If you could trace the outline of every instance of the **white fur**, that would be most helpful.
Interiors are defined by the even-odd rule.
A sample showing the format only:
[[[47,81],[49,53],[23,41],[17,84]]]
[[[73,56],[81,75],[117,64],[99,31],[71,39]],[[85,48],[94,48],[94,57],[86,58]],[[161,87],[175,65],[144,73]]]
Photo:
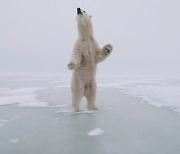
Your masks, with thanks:
[[[95,79],[97,63],[102,61],[109,55],[112,50],[112,46],[110,44],[106,45],[102,48],[99,48],[99,47],[94,37],[93,33],[93,29],[91,21],[91,17],[84,12],[82,10],[82,14],[78,14],[77,16],[78,38],[74,46],[71,61],[68,65],[68,68],[73,71],[71,87],[72,91],[72,104],[75,111],[80,111],[79,107],[81,99],[84,95],[86,97],[88,104],[88,109],[95,110],[97,110],[96,105],[95,107],[96,89],[96,77]]]

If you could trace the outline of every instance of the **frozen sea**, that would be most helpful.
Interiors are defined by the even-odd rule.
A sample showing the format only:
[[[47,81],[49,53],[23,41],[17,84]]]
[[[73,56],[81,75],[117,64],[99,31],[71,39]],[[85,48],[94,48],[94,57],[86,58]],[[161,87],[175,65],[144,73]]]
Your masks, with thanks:
[[[98,87],[97,94],[97,103],[98,111],[88,111],[86,108],[86,101],[84,98],[81,103],[81,112],[75,114],[72,110],[71,103],[70,76],[62,75],[16,74],[0,74],[0,154],[180,154],[180,78],[160,77],[147,77],[108,75],[109,76],[99,75],[97,78]]]

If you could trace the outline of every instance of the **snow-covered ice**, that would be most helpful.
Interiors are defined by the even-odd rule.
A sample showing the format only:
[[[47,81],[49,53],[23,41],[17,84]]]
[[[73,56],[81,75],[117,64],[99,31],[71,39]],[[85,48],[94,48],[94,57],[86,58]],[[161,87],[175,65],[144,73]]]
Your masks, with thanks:
[[[82,110],[78,112],[74,112],[73,108],[71,108],[67,106],[65,107],[63,107],[54,112],[57,113],[64,113],[64,115],[80,114],[89,114],[96,113],[96,111],[95,110],[81,109]]]
[[[47,103],[45,102],[40,102],[37,98],[37,94],[35,93],[36,91],[41,89],[42,88],[33,87],[29,87],[27,88],[22,88],[12,89],[4,88],[0,89],[0,105],[19,104],[17,105],[21,106],[36,107],[46,107],[47,105]]]
[[[92,130],[86,134],[90,135],[88,136],[98,136],[104,134],[104,130],[101,129],[101,128],[97,128],[93,130]]]
[[[66,154],[77,154],[81,153],[92,154],[107,154],[111,153],[140,154],[176,154],[180,153],[180,132],[180,115],[177,114],[180,108],[179,104],[180,100],[179,94],[180,84],[180,79],[153,78],[135,77],[107,76],[98,76],[97,80],[98,84],[97,97],[97,103],[98,111],[89,111],[86,107],[86,101],[84,98],[81,103],[81,111],[77,113],[73,112],[71,105],[70,77],[59,75],[5,75],[0,77],[0,154],[12,154],[16,153],[21,154],[50,154],[57,154],[61,153]]]

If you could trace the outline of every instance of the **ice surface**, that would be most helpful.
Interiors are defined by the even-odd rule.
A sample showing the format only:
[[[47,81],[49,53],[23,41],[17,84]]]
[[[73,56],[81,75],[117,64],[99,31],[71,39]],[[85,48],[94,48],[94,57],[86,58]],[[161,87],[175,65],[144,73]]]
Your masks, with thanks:
[[[180,86],[167,86],[143,85],[137,85],[139,86],[129,88],[126,90],[127,94],[129,94],[132,96],[138,97],[142,98],[142,102],[147,102],[157,107],[169,107],[174,110],[177,111],[180,109]]]
[[[92,154],[108,154],[112,153],[139,154],[176,154],[180,153],[179,138],[180,140],[180,115],[173,111],[179,109],[178,103],[179,97],[179,91],[180,79],[153,79],[149,78],[109,76],[98,77],[97,102],[98,111],[90,111],[86,109],[87,104],[84,98],[81,103],[81,111],[76,113],[72,110],[71,103],[70,77],[62,76],[40,76],[36,75],[28,76],[17,76],[6,76],[0,77],[0,154],[61,154],[77,154],[81,153]],[[149,105],[154,103],[155,106]],[[156,108],[157,104],[159,108]]]
[[[77,114],[89,114],[96,113],[96,111],[95,110],[81,109],[81,111],[79,112],[74,112],[73,108],[71,107],[72,108],[65,106],[67,107],[61,106],[63,107],[58,110],[54,112],[57,113],[64,113],[64,115],[70,115],[74,114],[72,115]]]
[[[109,88],[119,89],[122,92],[127,94],[141,99],[141,103],[148,103],[157,107],[168,107],[176,112],[180,112],[180,79],[164,78],[156,78],[134,77],[124,77],[112,75],[108,76],[98,76],[98,85],[99,91]],[[51,75],[36,75],[32,74],[30,75],[26,75],[20,74],[22,75],[4,75],[0,77],[1,80],[0,83],[11,83],[10,86],[6,86],[0,87],[0,105],[18,105],[22,107],[47,107],[49,106],[48,102],[43,101],[45,100],[40,100],[37,93],[38,91],[47,90],[48,88],[53,89],[70,88],[70,77],[65,76]],[[38,87],[31,86],[27,83],[37,83]],[[14,87],[14,84],[25,83],[28,84],[18,87],[16,84]],[[62,110],[58,112],[72,112],[68,110]],[[42,82],[44,86],[38,84]],[[36,84],[31,84],[34,85]],[[86,112],[88,111],[83,111]]]
[[[9,123],[10,122],[19,118],[18,116],[13,117],[5,116],[0,116],[0,127],[2,127]]]
[[[4,120],[0,119],[0,127],[5,125],[8,121],[9,120]]]
[[[148,103],[157,107],[168,107],[173,110],[177,112],[180,112],[180,79],[155,78],[151,78],[147,79],[141,77],[131,78],[111,77],[104,81],[100,79],[102,78],[98,79],[102,82],[98,84],[100,88],[113,88],[118,89],[122,92],[131,95],[131,96],[141,98],[141,103]]]
[[[104,134],[104,130],[101,129],[101,128],[97,128],[93,130],[92,130],[86,134],[90,135],[88,136],[98,136]]]
[[[10,142],[15,143],[17,143],[19,140],[19,138],[15,138],[17,139],[11,139]]]

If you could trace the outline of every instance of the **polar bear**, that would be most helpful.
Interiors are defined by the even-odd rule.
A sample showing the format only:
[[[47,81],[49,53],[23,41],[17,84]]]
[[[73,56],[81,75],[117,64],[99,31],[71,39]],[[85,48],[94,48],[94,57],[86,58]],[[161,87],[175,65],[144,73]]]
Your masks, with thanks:
[[[70,63],[68,64],[68,68],[73,71],[72,79],[71,83],[72,97],[72,104],[75,112],[79,112],[80,110],[79,105],[80,107],[80,102],[83,96],[85,96],[88,102],[87,107],[90,110],[97,110],[97,108],[95,104],[96,92],[96,70],[97,64],[105,59],[109,56],[113,49],[112,45],[108,44],[106,45],[102,48],[99,47],[98,44],[95,39],[93,33],[93,29],[91,21],[91,16],[89,16],[86,12],[79,8],[77,8],[77,20],[78,34],[78,38],[74,46],[74,47]]]

